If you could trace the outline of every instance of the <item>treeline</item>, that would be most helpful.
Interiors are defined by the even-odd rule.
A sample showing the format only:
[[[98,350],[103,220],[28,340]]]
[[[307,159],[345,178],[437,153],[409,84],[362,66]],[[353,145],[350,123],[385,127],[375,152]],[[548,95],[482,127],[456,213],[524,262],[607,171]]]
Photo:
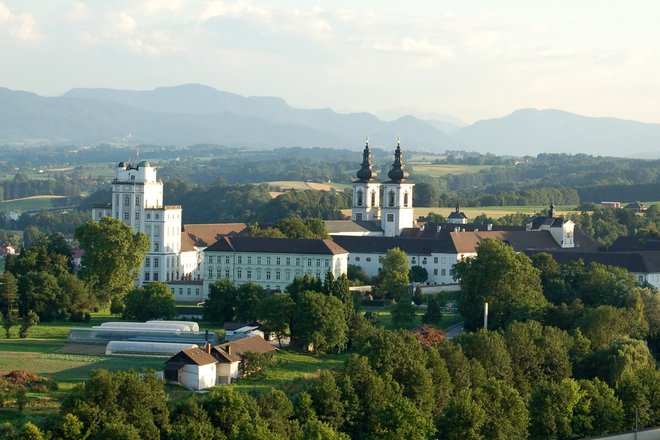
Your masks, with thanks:
[[[51,195],[78,196],[82,190],[81,186],[65,178],[49,179],[30,179],[26,174],[18,173],[13,179],[0,182],[0,201],[40,195]]]
[[[599,203],[603,201],[618,201],[622,202],[639,201],[656,201],[660,199],[660,180],[651,183],[624,185],[625,184],[581,187],[578,190],[580,201],[584,203]]]
[[[238,184],[233,186],[219,181],[211,185],[194,185],[178,180],[166,182],[164,199],[169,204],[178,204],[183,206],[183,222],[188,223],[242,222],[274,222],[283,218],[297,216],[302,218],[315,217],[326,219],[340,219],[344,217],[339,210],[349,207],[350,194],[312,190],[290,191],[272,199],[270,194],[271,188],[267,185]]]
[[[577,228],[584,231],[601,244],[605,246],[610,246],[619,236],[660,237],[660,205],[654,205],[649,207],[643,215],[638,215],[634,212],[630,210],[620,209],[604,208],[600,206],[596,206],[591,214],[586,212],[569,216],[570,219],[575,222]]]

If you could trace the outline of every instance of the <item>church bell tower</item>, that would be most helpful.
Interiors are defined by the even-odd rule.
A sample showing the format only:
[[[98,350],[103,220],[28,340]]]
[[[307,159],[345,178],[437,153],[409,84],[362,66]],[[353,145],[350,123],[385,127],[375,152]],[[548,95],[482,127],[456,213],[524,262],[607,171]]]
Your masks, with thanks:
[[[356,174],[357,179],[353,183],[352,216],[352,221],[371,221],[380,219],[380,184],[374,181],[378,174],[372,169],[371,156],[371,152],[369,148],[369,139],[367,138],[365,147],[363,151],[363,159],[360,170]]]
[[[404,228],[412,228],[414,223],[413,198],[413,190],[414,184],[407,181],[409,174],[404,168],[403,157],[399,138],[395,152],[395,159],[391,169],[388,173],[389,181],[382,183],[382,195],[383,201],[381,209],[381,226],[384,232],[384,236],[392,237],[400,235]]]

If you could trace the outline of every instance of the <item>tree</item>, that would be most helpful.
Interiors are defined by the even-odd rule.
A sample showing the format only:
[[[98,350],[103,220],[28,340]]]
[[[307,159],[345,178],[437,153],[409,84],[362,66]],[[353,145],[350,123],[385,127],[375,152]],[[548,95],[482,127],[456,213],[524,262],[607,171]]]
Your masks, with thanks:
[[[61,317],[59,308],[58,299],[62,297],[62,293],[56,277],[50,273],[46,272],[30,272],[20,278],[19,283],[19,316],[26,317],[29,311],[33,311],[39,316],[42,321],[49,322]]]
[[[172,422],[172,428],[168,438],[172,440],[206,440],[218,437],[217,432],[211,422],[207,413],[201,406],[198,399],[192,397],[179,404],[173,409],[174,418]]]
[[[266,293],[262,287],[255,283],[250,282],[239,285],[236,294],[236,320],[240,322],[251,322],[257,319],[257,310],[259,305]]]
[[[462,333],[453,340],[462,347],[463,351],[468,358],[475,359],[483,366],[488,377],[493,377],[509,384],[513,384],[513,372],[511,358],[506,346],[504,338],[501,333],[498,332],[481,329],[478,332]]]
[[[300,276],[295,276],[293,281],[285,290],[290,294],[292,298],[296,303],[299,295],[306,291],[312,291],[319,292],[323,291],[323,285],[322,280],[318,278],[309,274],[307,274]]]
[[[175,296],[171,289],[166,283],[158,281],[154,281],[140,288],[134,289],[128,293],[124,299],[124,309],[122,315],[124,319],[143,321],[154,319],[173,319],[177,314]]]
[[[580,401],[585,397],[586,393],[580,389],[578,382],[572,379],[564,379],[559,382],[553,382],[537,386],[533,393],[529,408],[531,422],[530,427],[530,439],[572,438],[574,433],[574,417],[579,411]]]
[[[481,430],[487,419],[486,412],[479,402],[475,401],[470,390],[463,390],[451,399],[444,413],[437,422],[437,426],[438,438],[444,440],[487,440],[481,433]]]
[[[380,282],[378,288],[378,293],[384,297],[399,299],[404,293],[405,288],[409,283],[408,279],[409,277],[410,267],[407,254],[398,247],[389,250],[384,257],[381,257],[381,270],[379,276]]]
[[[402,296],[391,310],[391,317],[393,326],[397,328],[409,328],[414,326],[416,317],[416,310],[412,303],[412,299],[408,296]]]
[[[235,306],[237,294],[237,290],[231,281],[225,278],[210,284],[208,296],[203,305],[203,317],[205,321],[221,323],[233,321],[235,316]]]
[[[442,315],[441,308],[443,304],[442,298],[438,295],[434,295],[429,297],[428,296],[427,306],[427,310],[423,316],[422,323],[440,327],[442,320]]]
[[[304,346],[313,345],[316,352],[321,352],[329,350],[335,350],[340,353],[346,346],[348,339],[347,335],[348,329],[343,305],[337,298],[317,292],[306,291],[302,293],[297,299],[291,324],[291,334]]]
[[[289,294],[285,292],[266,296],[260,303],[257,309],[257,317],[263,325],[263,330],[266,332],[274,333],[277,338],[281,349],[282,345],[282,338],[290,335],[290,326],[291,318],[295,305]]]
[[[453,275],[460,281],[461,289],[459,296],[461,313],[468,328],[478,328],[483,321],[483,313],[484,303],[489,302],[489,327],[500,328],[515,320],[535,319],[547,308],[548,304],[542,293],[539,271],[533,267],[529,258],[521,253],[516,253],[512,247],[493,239],[484,239],[477,246],[477,257],[460,260],[453,268]]]
[[[243,354],[241,377],[249,377],[253,379],[261,379],[265,378],[267,369],[273,362],[273,358],[272,353],[263,353],[248,351]]]
[[[419,265],[415,265],[410,268],[409,277],[410,282],[422,283],[428,281],[428,273],[427,269]]]
[[[21,319],[21,325],[19,331],[19,338],[27,338],[29,333],[30,329],[37,325],[39,322],[39,316],[33,310],[29,310],[26,316]]]
[[[590,380],[583,380],[579,381],[580,388],[585,392],[585,398],[589,403],[589,414],[591,429],[584,435],[595,436],[619,431],[623,429],[624,410],[622,402],[615,395],[615,391],[604,382],[597,378]]]
[[[340,429],[345,421],[345,412],[344,405],[342,401],[341,390],[338,385],[334,375],[328,371],[322,371],[318,379],[314,381],[308,391],[311,398],[314,410],[319,420],[326,423],[336,429]]]
[[[139,277],[139,271],[143,261],[149,249],[149,239],[144,233],[134,233],[129,226],[119,220],[104,216],[100,221],[91,221],[78,228],[75,235],[85,253],[82,258],[81,278],[86,281],[101,303],[107,303],[115,299],[122,299],[125,294],[133,288],[135,280]]]
[[[523,440],[528,438],[527,430],[529,422],[529,415],[525,403],[517,391],[505,382],[490,377],[483,386],[477,389],[474,394],[475,399],[486,412],[486,420],[480,430],[485,439],[502,440],[516,439]]]

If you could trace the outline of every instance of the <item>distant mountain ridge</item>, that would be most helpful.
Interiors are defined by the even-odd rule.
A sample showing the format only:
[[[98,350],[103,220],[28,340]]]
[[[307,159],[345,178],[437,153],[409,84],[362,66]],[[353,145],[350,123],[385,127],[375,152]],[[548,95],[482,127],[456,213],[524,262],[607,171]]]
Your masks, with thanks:
[[[447,121],[433,120],[425,121],[412,116],[405,116],[392,121],[384,121],[369,113],[337,113],[330,109],[299,109],[289,106],[283,99],[275,97],[247,97],[196,84],[189,84],[144,91],[76,88],[59,97],[44,97],[31,93],[0,88],[0,143],[46,144],[51,143],[98,143],[184,145],[199,143],[212,143],[251,148],[271,148],[285,146],[322,147],[361,149],[366,135],[374,147],[393,148],[399,135],[408,150],[439,152],[447,150],[464,150],[515,156],[534,155],[542,152],[591,154],[598,155],[660,157],[660,125],[610,118],[593,118],[558,110],[521,109],[501,118],[480,121],[468,126],[460,127]]]

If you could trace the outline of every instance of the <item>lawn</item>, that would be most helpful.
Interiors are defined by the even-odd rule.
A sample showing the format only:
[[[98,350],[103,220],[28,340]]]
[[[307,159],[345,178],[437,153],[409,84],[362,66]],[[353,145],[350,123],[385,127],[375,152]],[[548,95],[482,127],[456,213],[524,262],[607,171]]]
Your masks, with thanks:
[[[374,310],[378,315],[379,319],[379,323],[389,330],[396,330],[397,328],[393,325],[391,317],[391,311],[393,306],[380,310]],[[444,313],[440,327],[445,328],[462,321],[463,319],[458,313]],[[414,328],[422,324],[422,318],[426,310],[419,307],[416,312],[416,318],[413,324],[410,328]]]
[[[62,205],[58,199],[64,198],[64,196],[36,196],[28,198],[18,199],[8,201],[4,201],[0,202],[0,211],[13,211],[22,212],[34,210],[49,209]]]

